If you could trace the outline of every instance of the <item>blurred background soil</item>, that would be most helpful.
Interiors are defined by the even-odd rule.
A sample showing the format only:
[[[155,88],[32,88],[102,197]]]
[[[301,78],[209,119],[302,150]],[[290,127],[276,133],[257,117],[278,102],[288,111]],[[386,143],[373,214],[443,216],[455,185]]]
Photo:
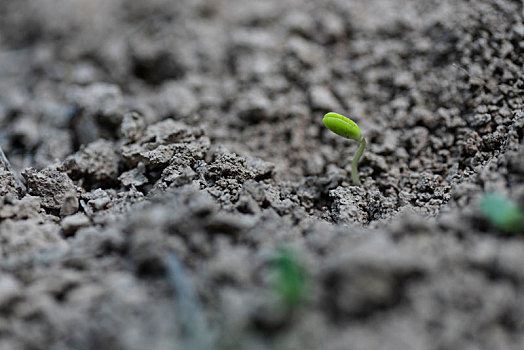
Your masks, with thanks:
[[[479,200],[485,192],[498,192],[524,207],[524,6],[521,1],[311,0],[151,0],[0,0],[0,145],[6,157],[0,160],[0,349],[390,349],[523,349],[524,339],[524,241],[521,235],[507,235],[492,227],[479,211]],[[305,281],[303,300],[292,306],[284,304],[275,288],[275,258],[283,247],[294,253]],[[336,136],[321,124],[322,115],[329,111],[343,113],[358,123],[369,144],[359,166],[362,186],[350,185],[351,161],[359,144]]]

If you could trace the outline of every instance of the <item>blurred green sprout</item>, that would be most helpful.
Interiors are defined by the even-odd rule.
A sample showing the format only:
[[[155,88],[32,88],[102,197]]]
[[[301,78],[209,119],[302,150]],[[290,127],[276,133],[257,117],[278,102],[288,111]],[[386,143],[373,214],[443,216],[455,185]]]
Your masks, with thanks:
[[[273,263],[275,275],[275,280],[274,287],[277,294],[285,306],[291,310],[295,309],[302,304],[305,300],[307,292],[306,279],[306,272],[297,255],[290,249],[286,247],[278,247]]]
[[[360,129],[357,124],[350,119],[337,113],[329,112],[323,118],[323,124],[330,130],[340,136],[357,141],[360,143],[358,150],[354,157],[352,164],[351,173],[352,181],[353,185],[358,186],[360,185],[360,181],[358,171],[358,163],[364,151],[366,144],[366,140],[362,135]]]
[[[524,233],[524,211],[515,202],[508,198],[499,194],[492,193],[490,194],[485,194],[481,200],[480,207],[482,213],[494,227],[506,233]]]

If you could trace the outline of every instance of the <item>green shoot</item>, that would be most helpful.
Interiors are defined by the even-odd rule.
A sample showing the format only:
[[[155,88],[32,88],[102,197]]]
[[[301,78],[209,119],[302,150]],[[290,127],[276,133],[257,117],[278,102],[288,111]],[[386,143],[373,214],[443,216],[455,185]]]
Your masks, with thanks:
[[[289,249],[281,246],[277,251],[274,261],[274,266],[276,278],[274,287],[279,297],[286,307],[291,310],[295,309],[305,300],[306,294],[306,272],[296,255]]]
[[[358,163],[364,151],[366,144],[366,140],[362,135],[360,129],[357,124],[350,119],[337,113],[329,112],[323,118],[323,123],[328,129],[340,136],[360,142],[360,145],[352,163],[351,173],[353,185],[358,186],[360,185],[358,170]]]
[[[510,199],[498,194],[485,194],[482,199],[480,208],[483,214],[493,226],[507,233],[524,233],[524,211],[514,202]]]

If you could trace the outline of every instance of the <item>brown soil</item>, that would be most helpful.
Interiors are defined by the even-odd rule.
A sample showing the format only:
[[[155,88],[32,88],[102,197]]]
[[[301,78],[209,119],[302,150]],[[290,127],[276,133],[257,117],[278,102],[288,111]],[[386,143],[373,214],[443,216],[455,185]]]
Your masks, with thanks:
[[[0,2],[0,145],[7,158],[0,160],[0,349],[167,349],[366,349],[523,349],[524,343],[524,241],[521,235],[506,235],[491,226],[479,211],[479,200],[485,192],[499,192],[524,206],[524,11],[522,1],[398,0],[343,1],[271,0],[165,0],[143,1],[103,0],[21,0]],[[274,287],[274,255],[284,244],[295,253],[306,272],[306,301],[291,310],[282,305]],[[351,158],[359,145],[331,133],[320,123],[325,111],[340,112],[357,121],[369,143],[360,165],[361,187],[350,185]]]

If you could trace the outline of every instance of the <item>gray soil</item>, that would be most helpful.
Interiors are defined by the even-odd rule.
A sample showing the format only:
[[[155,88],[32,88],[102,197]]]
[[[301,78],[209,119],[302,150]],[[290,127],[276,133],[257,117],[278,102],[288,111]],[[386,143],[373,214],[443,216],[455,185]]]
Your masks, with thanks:
[[[143,1],[103,0],[0,0],[0,144],[6,157],[0,159],[0,350],[134,349],[286,349],[367,350],[524,349],[524,237],[504,234],[491,226],[479,211],[479,200],[485,192],[499,192],[524,206],[524,10],[522,1],[498,0],[375,0],[363,1],[263,0],[165,0]],[[288,310],[275,293],[273,260],[278,247],[292,249],[307,273],[306,301]],[[346,114],[358,123],[369,143],[360,165],[361,187],[350,185],[351,159],[359,145],[329,132],[320,121],[328,110]]]

